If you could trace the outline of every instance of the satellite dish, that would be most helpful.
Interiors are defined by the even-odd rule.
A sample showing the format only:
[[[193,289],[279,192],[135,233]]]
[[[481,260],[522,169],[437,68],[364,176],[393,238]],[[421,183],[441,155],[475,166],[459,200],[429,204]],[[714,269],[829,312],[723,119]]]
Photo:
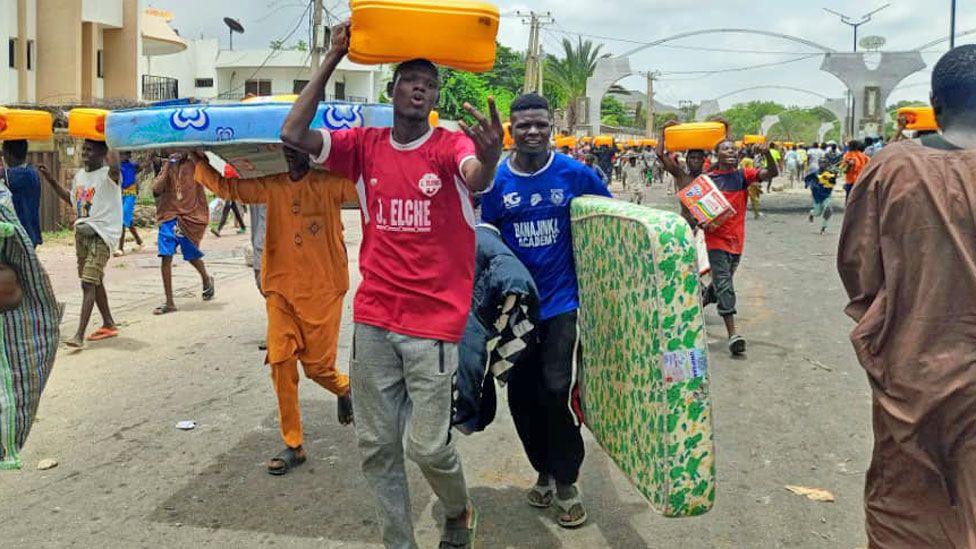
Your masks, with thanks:
[[[230,43],[230,50],[233,50],[233,33],[244,33],[244,28],[240,22],[235,19],[228,17],[224,17],[223,21],[229,29]]]
[[[875,51],[878,50],[886,45],[887,41],[884,37],[875,35],[865,37],[860,40],[859,44],[863,49]]]

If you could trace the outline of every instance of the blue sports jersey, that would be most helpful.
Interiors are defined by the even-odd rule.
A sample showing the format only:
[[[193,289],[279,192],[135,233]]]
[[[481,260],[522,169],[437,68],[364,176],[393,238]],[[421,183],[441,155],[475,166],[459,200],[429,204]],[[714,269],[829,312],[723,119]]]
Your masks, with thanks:
[[[504,240],[533,276],[541,297],[541,321],[578,309],[578,290],[572,246],[570,215],[570,201],[575,197],[587,194],[611,197],[609,191],[593,170],[565,155],[550,153],[549,162],[535,174],[525,174],[514,169],[508,160],[498,168],[493,185],[482,196],[482,220],[498,227]]]

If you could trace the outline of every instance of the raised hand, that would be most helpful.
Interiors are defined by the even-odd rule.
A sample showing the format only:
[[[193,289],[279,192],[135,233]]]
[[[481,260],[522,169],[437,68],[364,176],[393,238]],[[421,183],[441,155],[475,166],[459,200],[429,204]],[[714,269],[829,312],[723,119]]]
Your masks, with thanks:
[[[351,32],[350,33],[351,24],[349,19],[338,24],[331,28],[330,50],[334,51],[339,54],[343,55],[347,54],[349,49]]]
[[[504,131],[496,105],[493,97],[489,97],[488,102],[490,114],[490,120],[469,103],[464,103],[464,109],[477,121],[472,125],[460,120],[459,125],[464,132],[474,143],[478,160],[485,166],[495,166],[500,159],[504,137]]]

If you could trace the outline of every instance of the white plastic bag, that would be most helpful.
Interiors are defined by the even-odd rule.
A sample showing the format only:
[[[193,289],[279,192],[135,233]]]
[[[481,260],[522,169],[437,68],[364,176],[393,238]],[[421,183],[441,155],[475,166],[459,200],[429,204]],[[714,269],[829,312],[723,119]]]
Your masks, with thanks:
[[[695,244],[699,271],[699,275],[702,276],[710,272],[710,265],[705,237],[704,230],[700,229],[696,231],[695,240]]]

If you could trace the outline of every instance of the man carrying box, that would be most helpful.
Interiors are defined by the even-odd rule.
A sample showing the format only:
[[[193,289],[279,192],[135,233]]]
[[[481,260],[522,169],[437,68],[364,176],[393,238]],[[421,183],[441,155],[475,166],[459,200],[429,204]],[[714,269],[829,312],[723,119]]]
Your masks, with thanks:
[[[734,142],[726,138],[716,146],[717,165],[707,174],[732,206],[734,213],[718,225],[710,224],[705,225],[705,238],[712,275],[712,283],[705,289],[703,305],[715,304],[725,323],[729,339],[728,348],[734,356],[744,355],[747,341],[737,332],[735,324],[736,298],[733,281],[734,274],[739,263],[744,246],[745,236],[745,217],[749,186],[765,181],[769,181],[778,175],[778,166],[766,146],[759,144],[759,150],[766,160],[766,168],[738,168],[738,152]]]

